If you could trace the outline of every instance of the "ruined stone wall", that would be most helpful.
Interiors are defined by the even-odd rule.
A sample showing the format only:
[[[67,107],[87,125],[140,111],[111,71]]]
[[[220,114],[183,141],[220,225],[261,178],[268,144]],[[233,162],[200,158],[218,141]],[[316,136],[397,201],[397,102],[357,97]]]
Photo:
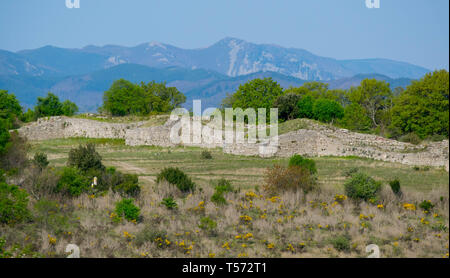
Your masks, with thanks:
[[[38,119],[38,121],[31,123],[22,127],[18,130],[19,134],[26,137],[31,140],[44,140],[62,138],[78,137],[97,138],[112,138],[125,139],[125,134],[128,129],[133,129],[142,124],[142,122],[126,124],[118,123],[111,123],[85,119],[65,117],[66,116],[56,116],[58,117],[42,118]]]
[[[330,126],[317,124],[308,120],[304,120],[309,128],[295,131],[280,135],[278,146],[271,146],[266,143],[250,144],[219,144],[215,143],[207,144],[203,143],[197,144],[193,143],[184,145],[208,148],[222,147],[225,153],[248,156],[257,156],[268,157],[272,156],[287,157],[296,154],[314,157],[321,156],[356,156],[411,165],[425,165],[449,168],[449,141],[445,140],[441,142],[428,142],[417,145],[395,141],[373,135],[356,133]],[[53,117],[49,119],[40,119],[36,122],[25,126],[19,129],[19,133],[31,140],[42,140],[60,138],[80,137],[99,138],[118,138],[125,139],[125,143],[132,146],[145,145],[150,145],[168,147],[178,145],[171,142],[169,134],[172,128],[178,122],[168,121],[162,126],[143,127],[146,122],[124,124],[120,123],[110,123],[84,119],[61,117]]]

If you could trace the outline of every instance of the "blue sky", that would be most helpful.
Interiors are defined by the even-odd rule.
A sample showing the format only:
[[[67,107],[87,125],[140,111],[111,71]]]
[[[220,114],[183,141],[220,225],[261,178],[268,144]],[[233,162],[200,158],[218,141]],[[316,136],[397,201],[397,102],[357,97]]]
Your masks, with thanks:
[[[80,9],[66,9],[65,0],[0,0],[0,49],[14,51],[41,47],[47,45],[71,48],[77,48],[92,44],[96,45],[115,44],[129,46],[151,41],[158,41],[184,48],[198,48],[208,46],[225,37],[235,37],[257,43],[272,43],[287,47],[302,48],[319,55],[339,59],[385,58],[408,62],[431,69],[449,68],[449,0],[380,0],[382,6],[378,9],[366,9],[365,0],[103,0],[80,0],[81,5]]]

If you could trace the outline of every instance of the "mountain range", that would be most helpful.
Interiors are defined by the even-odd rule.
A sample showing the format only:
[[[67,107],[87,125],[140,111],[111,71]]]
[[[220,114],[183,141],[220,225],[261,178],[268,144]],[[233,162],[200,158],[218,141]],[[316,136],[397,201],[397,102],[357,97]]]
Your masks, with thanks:
[[[108,89],[114,80],[124,78],[133,82],[150,81],[163,82],[176,87],[187,96],[186,107],[190,107],[193,98],[200,98],[207,106],[217,106],[225,95],[236,90],[240,84],[255,78],[270,77],[279,82],[282,87],[299,86],[307,81],[329,82],[330,88],[347,88],[357,85],[363,78],[375,78],[389,82],[391,87],[406,86],[413,79],[418,79],[430,70],[410,64],[386,59],[340,60],[317,56],[303,49],[287,48],[270,44],[255,44],[233,38],[226,38],[209,47],[197,49],[183,49],[171,45],[154,42],[142,44],[134,47],[126,47],[114,45],[96,46],[89,46],[79,49],[69,49],[47,46],[37,49],[14,52],[0,50],[0,89],[6,89],[15,94],[26,108],[35,104],[37,96],[41,96],[51,91],[64,99],[70,99],[78,104],[81,111],[95,111],[102,101],[103,92]]]

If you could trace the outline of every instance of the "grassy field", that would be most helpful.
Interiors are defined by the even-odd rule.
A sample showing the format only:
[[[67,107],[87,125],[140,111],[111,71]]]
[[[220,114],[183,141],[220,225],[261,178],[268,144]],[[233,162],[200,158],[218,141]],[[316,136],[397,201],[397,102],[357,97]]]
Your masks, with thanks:
[[[21,252],[26,256],[57,257],[67,256],[64,250],[67,244],[74,243],[80,247],[82,257],[223,257],[227,258],[260,257],[368,257],[365,247],[370,244],[378,244],[382,257],[423,257],[448,258],[449,230],[449,174],[442,169],[434,168],[414,169],[410,166],[351,157],[345,158],[328,157],[314,158],[317,164],[319,189],[308,194],[284,192],[276,196],[268,196],[262,191],[265,169],[275,164],[287,165],[288,159],[266,159],[255,157],[245,157],[223,154],[220,149],[211,149],[212,159],[201,159],[202,148],[129,147],[121,140],[72,138],[67,139],[31,142],[30,156],[39,151],[47,153],[51,167],[58,168],[65,165],[69,150],[79,144],[94,143],[106,166],[113,166],[122,172],[138,174],[142,191],[134,201],[140,209],[140,221],[114,221],[115,204],[123,198],[111,191],[99,196],[84,194],[74,198],[61,198],[54,203],[31,201],[35,221],[14,226],[3,226],[0,235],[6,242],[6,246],[27,246]],[[383,188],[376,203],[354,203],[344,195],[343,185],[347,179],[345,172],[355,167],[383,183]],[[155,184],[155,176],[160,170],[169,166],[178,167],[187,173],[197,185],[195,192],[182,194],[177,188],[166,183]],[[235,190],[225,194],[226,204],[218,205],[211,201],[215,181],[221,178],[230,180]],[[401,181],[403,196],[395,196],[386,183],[396,177]],[[178,206],[174,209],[168,209],[160,201],[172,195]],[[419,204],[427,199],[435,206],[429,211],[424,211]]]
[[[232,181],[234,185],[244,189],[254,188],[262,183],[265,169],[275,164],[287,165],[288,158],[266,158],[238,156],[223,153],[221,149],[214,149],[210,150],[214,159],[209,160],[201,159],[201,153],[204,149],[189,147],[168,148],[156,147],[132,147],[124,145],[124,140],[116,139],[88,139],[74,138],[44,141],[32,143],[31,153],[40,151],[47,154],[53,166],[58,167],[65,165],[70,149],[80,144],[91,142],[97,144],[97,151],[102,155],[105,166],[114,166],[123,171],[138,174],[143,184],[151,185],[157,173],[165,167],[173,166],[178,167],[193,177],[194,181],[204,186],[208,185],[210,180],[226,178]],[[357,167],[364,172],[385,183],[395,178],[400,179],[404,188],[426,192],[436,188],[449,188],[449,174],[441,168],[424,168],[414,170],[412,166],[353,157],[344,158],[332,157],[314,158],[317,165],[319,183],[323,186],[340,189],[345,181],[345,172],[353,168]]]

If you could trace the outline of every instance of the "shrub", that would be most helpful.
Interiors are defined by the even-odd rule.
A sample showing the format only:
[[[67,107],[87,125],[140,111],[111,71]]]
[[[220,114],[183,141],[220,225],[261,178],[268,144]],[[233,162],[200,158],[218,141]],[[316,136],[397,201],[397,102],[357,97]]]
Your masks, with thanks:
[[[49,162],[45,153],[36,153],[34,156],[33,160],[33,164],[38,167],[38,168],[42,170],[48,166]]]
[[[141,189],[138,183],[138,176],[135,174],[123,174],[119,172],[115,172],[112,176],[112,190],[119,193],[123,196],[136,197],[140,194]]]
[[[59,175],[53,170],[48,168],[42,169],[34,167],[32,168],[27,168],[25,171],[25,178],[21,186],[32,196],[37,200],[44,198],[50,199],[58,192],[57,185],[60,179]]]
[[[215,189],[218,192],[233,192],[234,190],[232,186],[230,181],[223,178],[219,180],[218,179]]]
[[[116,214],[120,217],[124,217],[126,220],[131,221],[136,221],[139,219],[140,215],[140,210],[133,202],[135,201],[132,199],[124,199],[122,200],[117,202],[115,210]]]
[[[339,235],[329,240],[330,242],[336,250],[341,251],[349,251],[350,249],[350,237],[347,235]]]
[[[429,200],[426,200],[422,201],[419,205],[419,207],[425,211],[430,211],[434,208],[434,204],[430,201]]]
[[[180,191],[185,192],[193,191],[195,189],[195,185],[192,181],[184,172],[177,168],[170,167],[162,170],[157,176],[157,183],[162,182],[160,181],[164,180],[171,184],[176,186]]]
[[[102,159],[99,153],[95,150],[95,146],[90,143],[85,146],[79,145],[79,147],[75,149],[71,149],[69,153],[68,165],[76,167],[84,172],[92,169],[103,170],[106,168],[102,164]]]
[[[401,190],[400,181],[397,179],[395,179],[389,182],[390,187],[395,195],[400,196],[401,194]]]
[[[35,203],[34,208],[35,214],[34,218],[36,222],[44,226],[45,229],[51,231],[57,235],[70,230],[74,227],[74,221],[71,221],[72,219],[70,212],[70,209],[65,208],[55,201],[51,201],[46,199],[41,199]]]
[[[343,173],[345,177],[350,177],[357,173],[358,173],[359,169],[356,167],[354,167],[349,169],[345,171],[343,172],[345,173]]]
[[[228,203],[223,195],[223,191],[216,191],[211,197],[211,201],[217,205],[224,205]]]
[[[363,173],[357,173],[344,185],[345,189],[346,195],[355,200],[365,200],[363,201],[375,200],[381,188],[381,183],[376,181],[372,178]]]
[[[20,136],[17,131],[15,131],[10,133],[9,141],[6,144],[3,150],[3,154],[0,153],[0,167],[7,171],[13,170],[17,171],[25,168],[29,161],[28,156],[28,152],[30,147],[27,142],[26,138]],[[0,145],[0,152],[2,148]],[[2,140],[0,137],[0,141]]]
[[[170,196],[168,197],[163,199],[161,203],[163,205],[168,209],[170,210],[172,209],[176,209],[178,205],[177,204],[175,200],[174,200],[172,196]]]
[[[211,232],[212,231],[217,228],[217,223],[209,217],[203,217],[200,219],[200,223],[198,227],[203,230]]]
[[[27,207],[28,205],[28,195],[25,190],[21,189],[14,185],[9,185],[1,181],[0,186],[0,223],[9,224],[16,224],[28,219],[30,217],[30,213]]]
[[[157,242],[159,238],[160,239],[167,239],[167,234],[165,231],[155,230],[154,231],[154,227],[147,225],[141,230],[141,231],[137,233],[136,238],[136,243],[138,246],[142,245],[147,242],[152,243]],[[157,247],[165,247],[168,245],[166,244],[162,245]]]
[[[316,174],[317,172],[317,170],[316,165],[314,160],[310,159],[303,158],[301,155],[297,155],[297,154],[291,157],[289,161],[289,167],[294,166],[296,166],[307,169],[309,170],[311,174]]]
[[[409,133],[399,137],[398,141],[410,143],[416,145],[420,144],[421,143],[421,139],[420,138],[417,134],[413,133]]]
[[[201,157],[203,159],[212,159],[212,155],[209,151],[205,150],[203,152],[202,150]]]
[[[306,193],[314,189],[315,185],[316,185],[315,180],[308,169],[303,168],[296,166],[292,166],[287,168],[277,165],[274,166],[266,170],[264,190],[270,195],[274,195],[277,193],[287,191],[294,191],[301,190]]]
[[[82,193],[88,190],[89,186],[89,181],[78,169],[71,167],[65,167],[60,174],[60,178],[57,185],[57,191],[65,193],[71,196],[78,196]]]

